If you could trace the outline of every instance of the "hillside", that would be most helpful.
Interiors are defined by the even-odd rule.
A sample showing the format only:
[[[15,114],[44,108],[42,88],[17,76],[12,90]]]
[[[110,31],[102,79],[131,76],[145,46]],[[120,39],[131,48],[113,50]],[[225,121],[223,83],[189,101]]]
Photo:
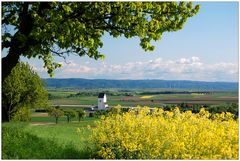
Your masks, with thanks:
[[[87,79],[77,78],[59,79],[49,78],[47,79],[43,79],[46,84],[47,87],[60,88],[66,87],[85,88],[124,88],[128,89],[135,88],[157,88],[178,89],[186,89],[205,90],[238,90],[238,83],[236,82],[208,82],[198,81],[176,80],[119,80],[97,79]]]

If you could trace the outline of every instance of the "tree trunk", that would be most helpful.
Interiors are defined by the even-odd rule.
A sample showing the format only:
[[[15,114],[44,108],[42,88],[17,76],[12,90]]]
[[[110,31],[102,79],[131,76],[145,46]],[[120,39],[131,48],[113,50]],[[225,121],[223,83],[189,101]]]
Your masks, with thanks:
[[[58,122],[58,117],[56,117],[56,125]]]
[[[11,71],[16,65],[19,61],[20,55],[12,53],[11,54],[9,50],[9,54],[6,57],[2,58],[2,81],[3,83],[5,79],[11,72]]]
[[[19,18],[20,22],[19,25],[19,29],[14,35],[10,43],[10,46],[8,55],[6,57],[2,58],[2,85],[3,87],[3,83],[7,77],[11,72],[14,67],[16,66],[19,61],[20,55],[27,51],[28,50],[30,46],[29,47],[30,40],[26,39],[28,40],[26,42],[22,42],[22,40],[18,38],[19,34],[21,34],[25,35],[27,39],[31,31],[33,26],[33,22],[31,16],[28,12],[29,3],[28,2],[24,2],[21,13],[19,14]],[[8,118],[8,107],[4,107],[3,100],[2,103],[2,122],[10,121]],[[4,95],[4,91],[2,91],[2,99]],[[24,46],[21,45],[25,44],[24,45]]]
[[[18,52],[15,54],[14,49],[15,51],[16,47],[11,47],[9,51],[9,53],[6,57],[2,58],[2,87],[4,81],[11,72],[12,70],[17,64],[19,62],[20,54],[17,54]],[[6,109],[10,109],[3,104],[3,100],[2,102],[2,122],[9,122],[10,120],[9,121],[8,110]],[[2,98],[4,98],[4,91],[2,91]]]
[[[28,12],[29,4],[28,2],[24,2],[22,8],[22,9],[19,14],[19,21],[20,19],[19,26],[19,30],[16,32],[11,40],[9,48],[9,52],[7,56],[3,58],[2,59],[2,82],[4,81],[6,77],[10,74],[12,69],[15,67],[19,60],[21,54],[22,54],[28,50],[29,48],[29,44],[30,40],[25,40],[25,42],[19,38],[19,35],[23,35],[27,38],[31,31],[33,26],[33,21],[30,14]]]
[[[2,122],[9,122],[10,121],[8,115],[8,110],[4,107],[2,105]]]
[[[69,124],[70,120],[70,117],[68,115],[67,117],[67,121]]]

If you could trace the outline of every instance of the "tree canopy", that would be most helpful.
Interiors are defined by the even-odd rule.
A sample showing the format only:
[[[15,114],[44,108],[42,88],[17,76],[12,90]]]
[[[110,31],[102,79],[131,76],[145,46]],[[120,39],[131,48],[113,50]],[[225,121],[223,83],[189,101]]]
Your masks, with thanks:
[[[55,121],[57,125],[58,122],[58,119],[63,116],[64,116],[64,111],[58,108],[50,108],[48,111],[49,116],[54,117],[55,117]]]
[[[32,68],[26,63],[20,62],[22,63],[18,63],[16,67],[12,70],[11,74],[4,80],[2,88],[2,94],[3,92],[2,98],[3,110],[2,108],[3,119],[5,118],[7,121],[11,120],[12,116],[20,109],[24,107],[29,109],[30,108],[43,108],[47,106],[48,99],[48,95],[46,90],[45,90],[43,86],[43,82],[36,72],[34,72]]]
[[[3,80],[10,73],[12,68],[17,64],[21,55],[29,58],[36,57],[43,60],[45,69],[46,67],[49,74],[53,77],[53,70],[62,66],[53,60],[53,56],[56,55],[64,58],[70,54],[75,54],[80,56],[87,55],[91,58],[98,59],[104,59],[104,54],[98,51],[103,45],[101,38],[105,33],[109,33],[113,37],[125,36],[126,38],[139,37],[140,41],[140,46],[146,51],[154,50],[154,46],[149,43],[153,40],[156,41],[161,39],[162,33],[176,31],[182,29],[188,18],[193,16],[199,11],[200,5],[193,6],[191,2],[2,2],[2,48],[8,48],[8,55],[2,59],[3,72],[2,76]],[[14,28],[14,32],[8,29],[9,27]]]

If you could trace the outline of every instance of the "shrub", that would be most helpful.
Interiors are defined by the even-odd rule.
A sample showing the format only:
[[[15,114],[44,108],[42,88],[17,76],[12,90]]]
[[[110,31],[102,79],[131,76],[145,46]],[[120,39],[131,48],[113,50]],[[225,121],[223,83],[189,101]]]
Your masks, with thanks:
[[[31,114],[30,109],[25,107],[20,107],[22,108],[18,108],[16,112],[14,114],[13,112],[12,121],[22,121],[26,122],[31,120],[31,116],[30,116]]]
[[[112,107],[109,112],[111,114],[121,114],[122,113],[122,109],[121,105],[117,105],[117,106]]]
[[[96,158],[109,159],[238,159],[238,121],[233,119],[233,115],[230,113],[224,113],[212,116],[209,112],[202,108],[199,113],[195,114],[190,111],[182,112],[177,108],[171,111],[165,111],[161,109],[157,109],[150,113],[150,109],[147,107],[135,109],[121,115],[112,115],[108,117],[102,117],[101,121],[97,121],[97,127],[93,129],[92,140],[94,142],[98,152],[95,154]]]
[[[209,107],[209,111],[213,113],[229,112],[230,112],[234,114],[236,118],[237,116],[238,118],[238,104],[234,103],[232,103],[230,104],[214,105],[213,105]]]
[[[47,112],[47,109],[36,109],[35,112]]]
[[[100,118],[101,118],[102,115],[107,116],[109,112],[108,110],[99,110],[95,112],[95,117]]]
[[[95,117],[95,113],[89,113],[89,117]]]

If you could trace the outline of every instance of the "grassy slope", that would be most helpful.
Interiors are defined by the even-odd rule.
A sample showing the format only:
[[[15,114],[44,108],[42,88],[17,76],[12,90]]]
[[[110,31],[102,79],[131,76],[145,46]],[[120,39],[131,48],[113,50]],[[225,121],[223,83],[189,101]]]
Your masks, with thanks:
[[[60,124],[46,125],[35,125],[20,123],[5,123],[2,125],[3,133],[2,143],[3,147],[2,156],[3,159],[87,159],[91,157],[90,155],[91,153],[90,149],[92,149],[91,144],[89,140],[90,131],[86,127],[87,125],[94,126],[94,120],[97,119],[90,118],[92,119],[86,119],[80,122],[81,123],[75,122],[70,123],[62,122],[58,123]],[[77,128],[79,128],[81,132],[77,132]]]

